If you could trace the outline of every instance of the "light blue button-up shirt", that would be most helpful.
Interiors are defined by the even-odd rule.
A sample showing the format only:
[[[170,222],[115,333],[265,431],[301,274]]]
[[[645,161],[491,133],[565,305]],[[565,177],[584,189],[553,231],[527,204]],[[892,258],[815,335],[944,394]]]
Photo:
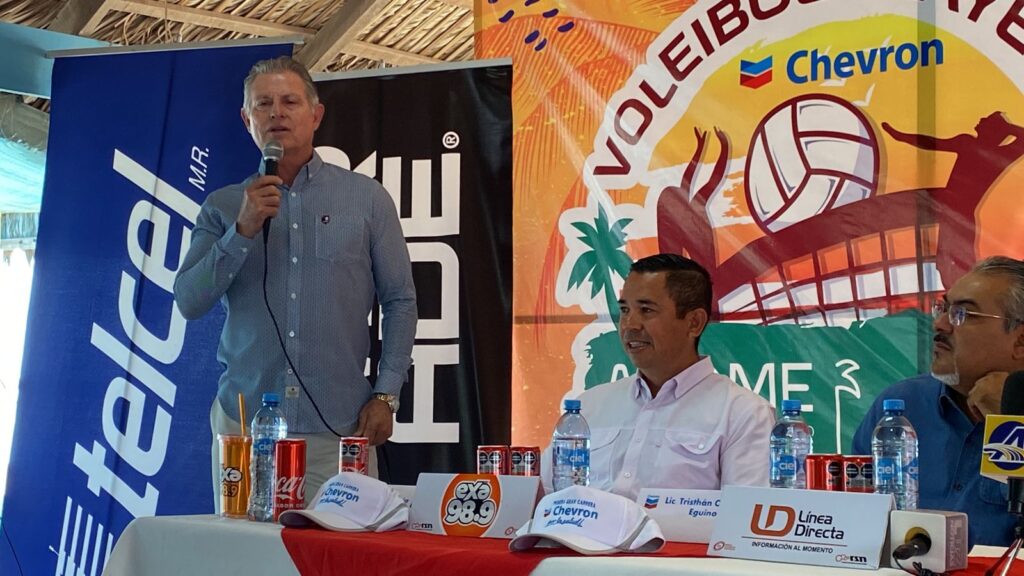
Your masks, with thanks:
[[[289,187],[283,187],[279,215],[271,221],[268,249],[267,295],[287,351],[306,387],[334,429],[350,429],[373,392],[398,394],[407,376],[416,329],[417,309],[410,260],[395,206],[387,191],[376,180],[324,163],[315,153]],[[227,311],[217,355],[225,370],[220,378],[218,396],[225,413],[238,420],[237,394],[241,391],[252,416],[264,392],[279,392],[290,432],[314,433],[327,432],[287,363],[263,298],[264,247],[261,233],[251,240],[236,232],[236,222],[247,185],[256,177],[212,192],[205,201],[192,233],[191,244],[175,282],[175,299],[185,319],[200,318],[220,300]],[[382,308],[383,349],[374,389],[364,375],[370,344],[368,317],[376,295]]]

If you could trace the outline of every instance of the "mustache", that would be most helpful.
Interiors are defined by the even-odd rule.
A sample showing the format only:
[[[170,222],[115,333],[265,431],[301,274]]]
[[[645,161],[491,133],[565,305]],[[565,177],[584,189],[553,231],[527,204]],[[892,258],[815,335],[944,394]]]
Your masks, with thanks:
[[[937,333],[933,338],[934,343],[941,343],[952,348],[953,346],[950,340],[948,335],[943,333]]]
[[[620,333],[623,340],[647,340],[644,333],[635,331],[625,331]]]

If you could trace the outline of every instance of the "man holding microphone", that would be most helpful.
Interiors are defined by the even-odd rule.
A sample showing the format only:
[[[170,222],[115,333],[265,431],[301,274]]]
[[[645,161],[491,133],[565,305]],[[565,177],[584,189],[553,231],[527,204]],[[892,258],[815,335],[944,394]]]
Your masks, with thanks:
[[[313,137],[325,114],[307,69],[287,56],[255,63],[245,81],[241,118],[261,151],[272,141],[284,148],[275,175],[257,175],[211,193],[204,202],[191,237],[191,244],[175,282],[175,301],[186,319],[203,317],[219,300],[227,311],[217,358],[224,368],[210,416],[213,435],[214,500],[219,504],[219,466],[216,439],[218,433],[237,434],[240,430],[236,398],[240,392],[249,406],[258,407],[263,392],[279,392],[290,436],[307,440],[306,495],[311,495],[338,470],[338,435],[366,436],[374,446],[390,438],[399,394],[409,369],[418,315],[409,256],[395,206],[388,192],[374,180],[322,161],[314,149]],[[371,346],[367,319],[376,297],[382,309],[383,347],[376,383],[371,387],[363,372]],[[269,221],[269,238],[260,234]]]

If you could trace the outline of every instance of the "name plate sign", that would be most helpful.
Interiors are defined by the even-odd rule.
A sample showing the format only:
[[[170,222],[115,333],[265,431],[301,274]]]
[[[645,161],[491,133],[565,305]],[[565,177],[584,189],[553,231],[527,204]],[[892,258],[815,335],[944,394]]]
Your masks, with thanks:
[[[721,506],[710,540],[708,554],[714,556],[848,568],[878,569],[893,500],[890,495],[859,493],[845,493],[826,491],[727,486],[723,489]]]
[[[657,522],[667,540],[674,542],[709,543],[713,527],[718,514],[721,501],[721,490],[701,490],[645,488],[639,492],[637,502],[645,508],[648,515]]]
[[[542,492],[539,478],[483,474],[448,474],[424,473],[419,475],[413,497],[407,529],[442,535],[502,538],[511,539],[518,528],[529,521]]]

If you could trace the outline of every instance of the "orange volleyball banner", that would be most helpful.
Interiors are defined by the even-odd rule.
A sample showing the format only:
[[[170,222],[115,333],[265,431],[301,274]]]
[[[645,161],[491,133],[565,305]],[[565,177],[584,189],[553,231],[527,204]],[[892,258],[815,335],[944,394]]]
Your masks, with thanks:
[[[477,0],[477,57],[512,57],[514,138],[513,444],[546,444],[562,398],[633,371],[616,335],[618,292],[632,260],[658,252],[685,253],[712,272],[719,323],[710,327],[700,351],[711,354],[717,369],[773,401],[793,395],[815,404],[814,417],[835,427],[835,449],[841,449],[876,392],[896,380],[928,369],[927,310],[937,297],[980,258],[996,254],[1024,258],[1024,162],[1024,1],[817,0],[587,0]],[[799,344],[781,347],[776,333]]]

